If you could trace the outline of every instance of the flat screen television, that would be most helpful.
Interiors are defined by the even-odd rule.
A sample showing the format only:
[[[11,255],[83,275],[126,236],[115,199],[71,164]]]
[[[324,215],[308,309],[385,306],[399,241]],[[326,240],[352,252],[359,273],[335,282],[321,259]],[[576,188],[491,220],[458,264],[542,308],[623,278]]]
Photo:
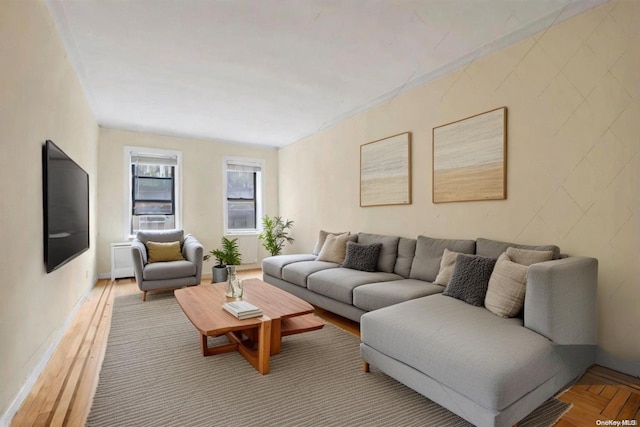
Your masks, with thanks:
[[[43,195],[44,221],[44,257],[47,274],[55,270],[89,249],[89,176],[83,169],[51,141],[47,140],[43,147]]]

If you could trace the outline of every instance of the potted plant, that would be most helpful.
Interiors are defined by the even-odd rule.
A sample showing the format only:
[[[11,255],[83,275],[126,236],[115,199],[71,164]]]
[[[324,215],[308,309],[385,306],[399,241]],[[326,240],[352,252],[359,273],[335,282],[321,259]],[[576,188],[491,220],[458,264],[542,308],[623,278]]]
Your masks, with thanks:
[[[222,236],[221,243],[222,248],[212,250],[202,258],[206,261],[213,256],[216,260],[216,264],[212,268],[212,282],[216,283],[219,282],[223,282],[227,280],[227,266],[236,266],[241,264],[241,256],[236,238],[232,239]]]
[[[288,235],[288,230],[292,229],[293,225],[293,221],[289,220],[284,220],[279,216],[271,218],[267,215],[265,215],[262,220],[263,230],[258,237],[262,242],[264,248],[273,256],[281,254],[285,242],[291,243],[295,240]]]

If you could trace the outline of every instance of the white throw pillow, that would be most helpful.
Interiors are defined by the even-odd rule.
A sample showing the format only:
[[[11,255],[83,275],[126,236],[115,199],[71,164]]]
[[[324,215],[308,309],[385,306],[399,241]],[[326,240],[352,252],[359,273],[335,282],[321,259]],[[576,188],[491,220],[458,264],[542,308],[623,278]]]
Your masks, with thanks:
[[[347,241],[357,239],[357,235],[350,236],[349,234],[343,234],[339,235],[328,235],[316,260],[319,261],[325,261],[339,264],[343,264],[346,254],[346,245]]]
[[[329,232],[324,230],[320,230],[319,233],[318,238],[315,244],[312,253],[313,254],[318,256],[325,242],[328,235],[340,235],[345,234],[349,235],[351,233],[349,232]]]
[[[504,318],[513,317],[517,315],[523,307],[526,287],[526,280],[528,267],[514,262],[511,259],[505,252],[498,259],[490,278],[486,296],[484,302],[487,309],[498,316]]]
[[[460,253],[458,252],[451,251],[445,248],[442,257],[439,272],[435,279],[433,283],[438,285],[447,286],[451,278],[455,265],[456,259]]]
[[[512,261],[522,265],[529,266],[536,263],[552,260],[553,255],[553,251],[543,251],[523,249],[516,248],[512,247],[508,247],[506,253]]]

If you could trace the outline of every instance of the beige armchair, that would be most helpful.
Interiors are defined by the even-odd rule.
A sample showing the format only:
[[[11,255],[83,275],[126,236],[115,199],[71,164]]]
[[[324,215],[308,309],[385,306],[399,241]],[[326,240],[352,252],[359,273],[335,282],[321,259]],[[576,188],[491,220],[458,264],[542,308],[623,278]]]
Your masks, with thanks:
[[[194,236],[190,234],[184,235],[183,230],[173,230],[153,231],[147,230],[138,232],[132,243],[132,253],[135,278],[139,288],[143,292],[142,299],[146,300],[147,292],[153,290],[166,290],[179,288],[185,286],[198,285],[201,281],[204,248]],[[184,259],[171,261],[149,262],[149,253],[147,245],[150,241],[163,243],[180,242],[180,253]]]

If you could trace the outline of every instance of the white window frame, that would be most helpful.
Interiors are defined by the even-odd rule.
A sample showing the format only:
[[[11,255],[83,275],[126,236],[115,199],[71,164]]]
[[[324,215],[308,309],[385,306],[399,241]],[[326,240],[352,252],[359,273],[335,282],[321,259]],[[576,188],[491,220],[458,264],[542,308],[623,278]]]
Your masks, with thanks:
[[[223,157],[223,189],[222,193],[223,203],[224,231],[224,235],[258,235],[262,230],[262,220],[264,209],[264,188],[265,162],[263,159],[239,157]],[[256,229],[230,229],[228,221],[227,179],[227,175],[229,162],[261,168],[256,180]]]
[[[174,178],[175,180],[175,229],[182,229],[181,217],[182,219],[182,153],[181,151],[152,148],[146,147],[124,146],[124,172],[125,184],[124,188],[127,190],[124,196],[125,197],[124,228],[124,233],[125,239],[133,239],[136,235],[131,233],[132,211],[132,195],[131,156],[135,153],[163,156],[176,156],[177,162]]]

